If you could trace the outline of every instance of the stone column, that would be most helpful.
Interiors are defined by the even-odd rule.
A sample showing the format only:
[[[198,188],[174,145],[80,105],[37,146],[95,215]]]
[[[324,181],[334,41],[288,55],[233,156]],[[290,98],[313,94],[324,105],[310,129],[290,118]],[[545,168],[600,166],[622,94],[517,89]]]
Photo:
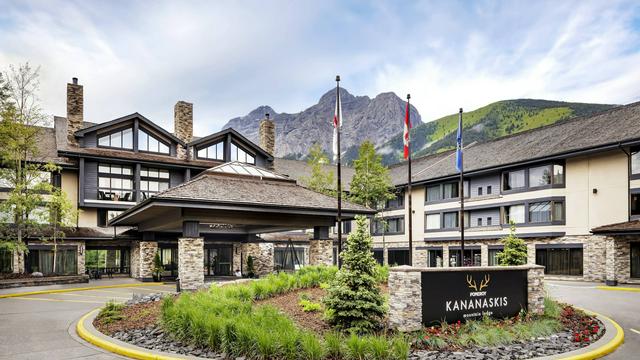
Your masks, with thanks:
[[[130,276],[133,278],[139,278],[140,258],[140,241],[133,241],[131,245],[130,252]]]
[[[618,280],[617,275],[617,271],[616,246],[615,239],[611,237],[606,237],[604,241],[605,243],[605,280],[607,285],[616,286]]]
[[[535,244],[533,243],[528,243],[527,246],[527,264],[531,265],[535,265],[536,263],[536,253]]]
[[[261,243],[246,243],[242,245],[243,261],[243,273],[247,273],[247,260],[250,255],[253,260],[254,270],[255,274],[260,276],[270,274],[274,269],[274,247],[272,243],[259,242]]]
[[[481,251],[481,266],[488,266],[489,262],[489,254],[488,245],[486,244],[482,244],[480,245]]]
[[[527,270],[528,290],[528,312],[530,313],[539,315],[544,313],[544,299],[545,295],[544,282],[544,266],[534,265]]]
[[[315,239],[310,241],[309,252],[309,265],[320,265],[333,266],[333,239]]]
[[[390,269],[388,282],[389,288],[396,290],[390,292],[389,305],[389,327],[403,332],[419,331],[422,327],[422,301],[421,272],[412,270],[410,266],[398,266]]]
[[[86,248],[85,244],[86,243],[82,242],[78,244],[77,251],[77,269],[78,275],[84,275],[86,270],[85,264]]]
[[[427,267],[427,258],[428,254],[426,249],[416,249],[414,246],[413,255],[413,266],[418,267]]]
[[[450,254],[449,253],[449,247],[447,246],[443,246],[443,262],[442,266],[444,267],[448,267],[450,266],[449,259]]]
[[[200,237],[193,238],[189,237],[178,238],[178,274],[180,281],[180,286],[182,290],[198,290],[204,286],[204,273],[203,269],[204,259],[204,239]]]
[[[19,251],[14,251],[13,254],[13,261],[12,265],[13,273],[24,273],[25,271],[24,253]]]
[[[146,281],[151,281],[153,276],[153,261],[156,254],[158,250],[158,243],[154,241],[141,241],[139,244],[139,261],[138,276],[141,280]]]

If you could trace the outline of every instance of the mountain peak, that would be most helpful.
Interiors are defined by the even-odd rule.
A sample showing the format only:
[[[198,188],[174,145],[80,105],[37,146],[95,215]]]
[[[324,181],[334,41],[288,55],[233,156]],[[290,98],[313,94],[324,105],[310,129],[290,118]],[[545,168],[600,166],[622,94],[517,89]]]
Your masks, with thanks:
[[[325,93],[319,100],[318,104],[334,103],[335,105],[336,93],[336,89],[334,88]],[[347,89],[341,87],[340,89],[340,93],[342,102],[349,101],[356,98],[355,97],[355,96],[349,93]]]

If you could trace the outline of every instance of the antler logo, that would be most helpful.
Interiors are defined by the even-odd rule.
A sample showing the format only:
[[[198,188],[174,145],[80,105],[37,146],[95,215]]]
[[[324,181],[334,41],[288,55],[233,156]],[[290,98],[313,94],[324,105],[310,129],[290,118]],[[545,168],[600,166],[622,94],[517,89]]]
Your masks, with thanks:
[[[467,275],[466,280],[469,288],[475,290],[477,293],[477,291],[481,291],[485,288],[487,288],[490,281],[490,275],[486,274],[481,282],[479,286],[475,280],[471,275]]]

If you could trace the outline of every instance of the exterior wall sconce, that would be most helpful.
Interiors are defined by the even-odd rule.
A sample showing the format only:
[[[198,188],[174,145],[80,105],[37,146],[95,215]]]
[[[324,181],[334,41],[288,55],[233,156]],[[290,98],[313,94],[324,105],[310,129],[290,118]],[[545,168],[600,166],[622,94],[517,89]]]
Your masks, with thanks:
[[[593,188],[592,191],[593,194],[597,194],[598,191],[597,188]]]

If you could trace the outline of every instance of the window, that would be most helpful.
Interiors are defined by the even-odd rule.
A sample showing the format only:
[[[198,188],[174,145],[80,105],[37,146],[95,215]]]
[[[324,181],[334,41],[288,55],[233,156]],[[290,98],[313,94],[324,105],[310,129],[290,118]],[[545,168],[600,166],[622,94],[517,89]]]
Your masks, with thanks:
[[[12,273],[13,271],[13,253],[10,251],[4,250],[0,250],[0,273]]]
[[[482,187],[478,187],[477,190],[477,192],[478,196],[482,196],[483,194],[483,189]]]
[[[548,201],[544,202],[529,203],[529,222],[534,223],[557,221],[560,221],[564,219],[564,202],[559,202]]]
[[[138,131],[138,149],[142,151],[154,152],[158,153],[169,154],[170,152],[169,145],[150,134],[140,128]]]
[[[513,171],[503,173],[503,190],[512,190],[526,187],[525,186],[525,170],[519,170]]]
[[[409,250],[392,249],[388,249],[388,263],[390,266],[409,265]]]
[[[430,214],[426,215],[426,228],[427,230],[440,229],[441,225],[440,224],[440,214]]]
[[[98,226],[102,227],[106,227],[109,221],[119,215],[124,211],[120,210],[114,210],[98,209]]]
[[[119,201],[133,201],[133,172],[132,167],[112,164],[99,164],[98,169],[98,200]]]
[[[465,260],[468,266],[481,266],[481,253],[480,249],[465,249]],[[461,255],[461,249],[456,249],[454,250],[450,248],[449,253],[449,263],[451,267],[457,267],[461,266],[462,262]]]
[[[516,224],[525,223],[525,205],[512,205],[505,207],[505,224],[510,224],[512,221]]]
[[[640,174],[640,151],[636,150],[631,153],[631,170],[632,174]]]
[[[277,269],[286,269],[293,270],[295,264],[296,268],[301,265],[305,265],[305,249],[301,247],[294,247],[293,252],[291,248],[283,247],[274,248],[274,267]]]
[[[376,235],[380,235],[384,233],[404,233],[404,218],[385,218],[384,220],[386,223],[386,229],[383,228],[383,223],[380,219],[373,221],[373,233]]]
[[[427,250],[427,267],[442,267],[443,265],[443,250],[439,249],[434,249],[432,250]]]
[[[640,215],[640,193],[636,194],[631,194],[631,215]]]
[[[489,185],[487,187],[487,195],[493,194],[492,193],[492,187],[493,186]]]
[[[477,221],[477,226],[479,227],[483,226],[482,223],[482,218],[478,218]]]
[[[404,207],[404,192],[399,192],[395,194],[395,198],[386,201],[385,205],[385,209],[389,209],[402,208]]]
[[[379,265],[384,265],[384,256],[383,249],[373,249],[373,256],[376,261]]]
[[[459,226],[458,221],[458,212],[449,212],[443,214],[443,228],[448,229],[456,228]]]
[[[98,137],[98,145],[104,147],[108,147],[128,149],[133,149],[133,132],[131,128],[121,130],[105,135]]]
[[[492,217],[487,217],[487,226],[491,226],[492,224]]]
[[[458,183],[448,183],[443,185],[443,199],[450,199],[459,197],[458,188]]]
[[[220,142],[201,148],[197,150],[197,157],[202,158],[218,160],[224,160],[224,142],[220,140]]]
[[[553,164],[553,184],[564,184],[564,166],[555,164],[554,166]]]
[[[427,189],[427,202],[437,201],[442,199],[441,194],[440,185],[437,185],[433,186],[428,186]]]
[[[568,248],[548,248],[536,249],[536,264],[545,266],[545,274],[554,275],[571,275],[578,276],[583,275],[583,249],[578,247],[572,248],[566,247]]]
[[[503,248],[489,248],[488,253],[488,265],[491,266],[496,266],[500,265],[498,260],[497,255],[503,251]]]
[[[142,167],[140,171],[140,188],[143,201],[144,200],[157,193],[169,189],[169,171],[165,169],[150,168]]]
[[[542,166],[540,167],[534,167],[529,169],[529,187],[536,187],[550,185],[551,183],[551,170],[549,166]]]
[[[255,157],[247,152],[243,149],[235,144],[236,143],[231,143],[231,161],[237,161],[251,164],[255,164]]]
[[[53,250],[33,249],[29,250],[26,267],[29,273],[36,272],[42,272],[44,275],[53,273]],[[67,275],[72,274],[77,274],[77,251],[75,247],[71,248],[59,248],[56,255],[56,274],[63,274]]]

